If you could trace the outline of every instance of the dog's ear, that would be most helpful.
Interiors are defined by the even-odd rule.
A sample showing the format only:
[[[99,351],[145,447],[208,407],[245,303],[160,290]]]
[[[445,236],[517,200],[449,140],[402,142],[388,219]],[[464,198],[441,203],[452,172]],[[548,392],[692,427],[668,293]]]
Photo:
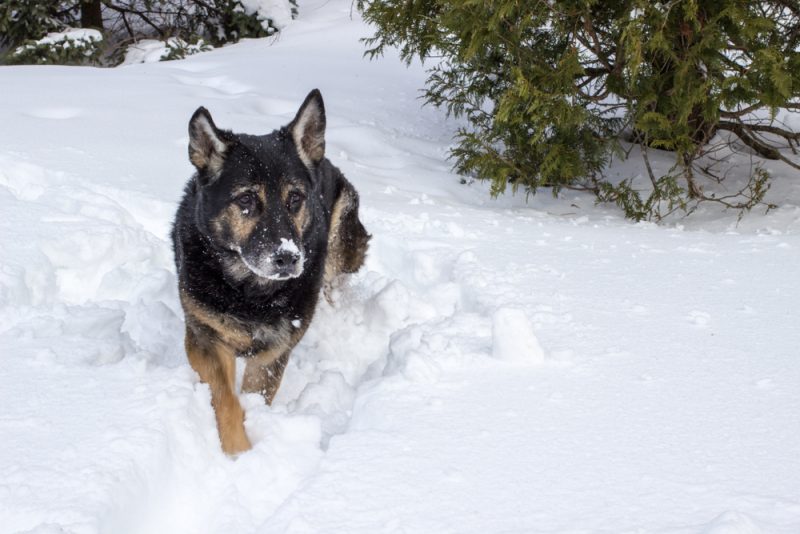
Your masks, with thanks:
[[[226,153],[231,145],[230,133],[218,129],[208,111],[203,107],[199,107],[195,112],[189,122],[189,158],[206,182],[203,186],[213,181],[218,175],[224,162]]]
[[[292,122],[289,124],[288,128],[301,159],[306,166],[313,169],[324,159],[325,144],[324,138],[326,122],[324,106],[321,94],[317,88],[309,93]]]

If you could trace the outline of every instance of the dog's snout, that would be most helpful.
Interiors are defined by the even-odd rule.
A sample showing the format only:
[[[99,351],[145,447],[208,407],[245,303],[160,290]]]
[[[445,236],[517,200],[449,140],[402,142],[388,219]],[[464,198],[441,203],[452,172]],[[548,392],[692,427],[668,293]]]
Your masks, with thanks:
[[[294,242],[284,238],[278,246],[270,246],[266,243],[262,242],[249,243],[249,247],[243,251],[239,253],[244,264],[254,273],[262,277],[273,280],[283,280],[299,277],[303,273],[304,253]]]
[[[295,267],[298,263],[300,259],[300,255],[296,253],[288,251],[279,251],[274,254],[272,260],[276,267],[282,269],[286,269]]]

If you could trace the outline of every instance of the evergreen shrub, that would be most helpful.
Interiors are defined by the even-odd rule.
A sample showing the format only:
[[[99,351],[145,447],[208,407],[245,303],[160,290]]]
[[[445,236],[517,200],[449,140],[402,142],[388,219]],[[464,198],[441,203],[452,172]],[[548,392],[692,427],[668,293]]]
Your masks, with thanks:
[[[380,55],[387,47],[397,47],[406,63],[418,58],[431,65],[424,95],[425,101],[467,121],[458,132],[452,154],[457,172],[491,181],[492,195],[521,188],[530,193],[547,186],[556,194],[563,188],[592,190],[599,201],[616,203],[633,219],[659,219],[677,210],[691,211],[699,202],[711,201],[744,211],[763,203],[770,175],[759,165],[753,166],[749,182],[724,197],[707,193],[700,178],[723,181],[725,173],[720,148],[749,151],[763,159],[781,160],[800,170],[796,156],[800,135],[777,120],[781,109],[800,110],[800,4],[793,0],[746,1],[742,0],[551,0],[544,2],[505,0],[357,0],[358,8],[377,31],[366,40],[368,56]],[[641,147],[646,175],[644,185],[631,179],[613,182],[602,174],[613,157],[625,158],[634,143]],[[674,166],[661,175],[649,161],[654,148],[671,152]]]

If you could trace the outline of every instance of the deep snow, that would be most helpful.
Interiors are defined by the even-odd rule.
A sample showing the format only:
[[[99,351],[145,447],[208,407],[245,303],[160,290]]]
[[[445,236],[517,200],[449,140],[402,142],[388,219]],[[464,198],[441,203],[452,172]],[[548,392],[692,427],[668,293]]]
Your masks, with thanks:
[[[483,184],[461,185],[444,158],[455,126],[417,99],[425,74],[417,64],[407,69],[393,56],[369,63],[357,38],[370,34],[345,0],[301,2],[300,17],[274,39],[249,41],[182,61],[110,68],[6,67],[0,69],[0,406],[0,533],[446,532],[645,532],[736,534],[800,532],[800,333],[794,308],[800,300],[800,189],[796,174],[781,165],[769,167],[779,177],[768,198],[780,206],[765,216],[755,211],[737,225],[736,215],[705,207],[690,219],[634,224],[583,195],[490,198]],[[333,306],[323,300],[309,332],[295,351],[275,403],[267,408],[258,396],[242,396],[254,449],[233,461],[220,451],[208,392],[184,360],[180,312],[168,235],[177,200],[191,169],[186,153],[188,118],[199,105],[207,106],[220,126],[250,133],[267,132],[289,121],[310,88],[321,88],[328,113],[327,154],[360,190],[364,224],[374,236],[366,268],[337,289]],[[636,158],[612,167],[623,178],[638,172]]]

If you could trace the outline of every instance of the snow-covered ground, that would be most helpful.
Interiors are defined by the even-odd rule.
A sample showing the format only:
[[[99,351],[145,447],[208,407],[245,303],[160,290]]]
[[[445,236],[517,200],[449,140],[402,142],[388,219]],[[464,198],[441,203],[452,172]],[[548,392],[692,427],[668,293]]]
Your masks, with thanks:
[[[63,534],[321,532],[494,533],[631,532],[740,534],[800,532],[800,251],[800,179],[784,166],[771,168],[780,178],[768,197],[779,209],[744,217],[708,209],[661,226],[632,223],[583,195],[490,198],[483,184],[461,185],[445,160],[454,125],[416,98],[426,76],[420,66],[405,67],[393,57],[367,62],[358,38],[370,34],[346,0],[301,2],[299,18],[274,39],[250,41],[182,61],[100,69],[18,66],[0,71],[0,533]],[[310,88],[321,88],[328,112],[327,153],[362,193],[362,218],[373,236],[367,266],[338,291],[334,306],[322,302],[309,332],[293,354],[282,388],[272,408],[255,396],[242,396],[254,449],[233,460],[220,451],[208,389],[187,364],[182,347],[183,330],[168,234],[176,203],[192,170],[187,157],[187,121],[199,104],[209,108],[220,127],[264,134],[289,121]],[[638,171],[635,159],[612,168],[623,178]]]

